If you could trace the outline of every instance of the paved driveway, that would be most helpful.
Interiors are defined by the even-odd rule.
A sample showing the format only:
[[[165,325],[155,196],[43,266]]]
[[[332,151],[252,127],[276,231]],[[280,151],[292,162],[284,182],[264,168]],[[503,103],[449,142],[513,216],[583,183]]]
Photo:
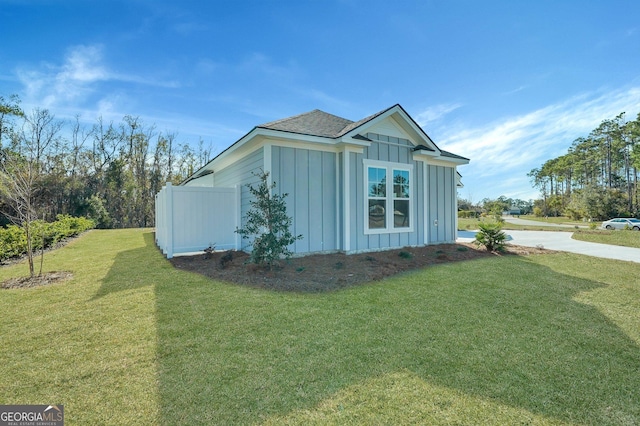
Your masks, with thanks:
[[[525,231],[505,230],[504,232],[510,237],[508,242],[512,244],[530,247],[541,247],[552,250],[564,251],[591,256],[605,258],[629,261],[640,263],[640,249],[579,241],[571,238],[573,233],[569,232],[547,231]],[[475,237],[475,231],[459,231],[458,241],[463,242],[472,242]]]

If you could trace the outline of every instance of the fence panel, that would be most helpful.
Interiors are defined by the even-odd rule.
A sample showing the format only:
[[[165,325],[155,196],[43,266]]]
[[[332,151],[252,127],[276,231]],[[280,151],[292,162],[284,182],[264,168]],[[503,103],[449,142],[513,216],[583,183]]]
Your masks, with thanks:
[[[185,186],[173,186],[169,182],[156,196],[156,243],[168,259],[177,254],[203,251],[206,247],[213,246],[218,250],[238,249],[239,236],[234,232],[239,223],[237,192],[236,188],[212,188]]]

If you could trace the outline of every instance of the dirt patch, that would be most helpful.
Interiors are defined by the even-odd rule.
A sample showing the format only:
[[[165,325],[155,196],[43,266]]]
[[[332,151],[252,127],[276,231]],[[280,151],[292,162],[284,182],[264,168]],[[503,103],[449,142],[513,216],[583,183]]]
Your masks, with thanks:
[[[261,288],[283,291],[313,292],[322,292],[335,290],[381,279],[400,273],[443,263],[506,255],[524,255],[549,252],[543,249],[507,245],[507,251],[501,254],[489,253],[471,244],[445,244],[429,246],[404,248],[380,252],[347,255],[338,253],[311,255],[282,261],[272,271],[249,263],[249,255],[243,252],[219,252],[190,256],[174,257],[170,261],[176,268],[201,274],[213,279]]]
[[[26,277],[12,278],[3,282],[0,287],[4,289],[29,288],[44,286],[61,282],[71,279],[72,273],[62,271],[64,272],[53,272],[45,273],[39,276],[31,277]]]

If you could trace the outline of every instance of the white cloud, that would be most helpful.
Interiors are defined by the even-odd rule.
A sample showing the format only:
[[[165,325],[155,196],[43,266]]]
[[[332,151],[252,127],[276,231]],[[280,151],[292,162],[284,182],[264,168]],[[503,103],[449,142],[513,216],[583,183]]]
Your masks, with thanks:
[[[27,102],[32,101],[42,103],[45,108],[74,101],[86,97],[91,91],[91,85],[96,82],[108,80],[113,78],[102,63],[102,47],[97,45],[91,46],[81,46],[70,48],[62,65],[58,66],[47,64],[42,65],[40,70],[29,69],[18,70],[18,77],[25,87],[28,98]]]
[[[422,127],[429,123],[439,120],[447,114],[457,109],[463,105],[456,103],[448,103],[446,104],[441,104],[430,107],[418,113],[415,117],[417,123]]]
[[[39,69],[22,69],[17,72],[20,82],[24,85],[27,96],[26,104],[32,103],[47,108],[60,108],[70,105],[76,106],[85,100],[98,89],[98,84],[102,82],[113,81],[142,84],[165,87],[178,87],[178,83],[170,81],[160,81],[144,77],[113,72],[104,62],[104,49],[102,45],[78,45],[69,48],[64,58],[62,65],[42,64]]]
[[[640,105],[640,86],[627,89],[604,93],[580,95],[559,103],[516,117],[508,117],[483,127],[460,130],[442,137],[439,144],[449,150],[471,158],[475,162],[481,162],[486,165],[499,165],[501,169],[516,169],[534,159],[546,159],[557,156],[559,152],[564,152],[577,137],[585,136],[605,119],[614,117],[621,112],[625,111],[630,114],[628,118],[633,118]]]
[[[102,47],[97,45],[91,46],[78,46],[70,50],[67,55],[62,70],[56,77],[58,81],[64,82],[68,81],[89,82],[105,80],[111,78],[110,74],[102,64]]]
[[[532,169],[541,166],[546,160],[565,154],[573,141],[579,137],[585,137],[605,119],[613,118],[622,112],[627,112],[627,119],[634,119],[640,108],[640,87],[632,87],[623,89],[586,93],[523,115],[504,118],[487,125],[475,128],[459,128],[444,134],[439,140],[438,146],[471,159],[471,164],[462,168],[461,173],[466,176],[465,183],[474,192],[482,193],[482,199],[486,196],[495,197],[500,195],[531,194],[531,188],[526,174]]]
[[[522,91],[526,89],[529,86],[523,85],[514,89],[504,92],[503,95],[511,95]]]

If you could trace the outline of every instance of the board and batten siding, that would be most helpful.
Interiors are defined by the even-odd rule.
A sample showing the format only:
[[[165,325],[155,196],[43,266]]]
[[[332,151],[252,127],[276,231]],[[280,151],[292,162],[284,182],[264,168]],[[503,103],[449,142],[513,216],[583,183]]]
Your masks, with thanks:
[[[457,195],[456,190],[456,168],[432,165],[427,165],[427,182],[429,198],[427,220],[429,244],[440,243],[453,243],[456,239],[456,199]]]
[[[351,194],[348,200],[350,215],[348,252],[373,251],[396,247],[415,246],[424,244],[424,232],[422,220],[424,216],[424,204],[423,171],[422,162],[414,161],[412,157],[412,145],[405,139],[394,137],[386,137],[391,142],[372,142],[370,146],[364,149],[362,154],[349,153],[349,182]],[[365,172],[364,159],[409,165],[413,165],[413,171],[411,189],[411,206],[410,219],[413,225],[413,230],[409,232],[398,232],[374,234],[365,234],[365,216],[367,195],[365,191]],[[376,135],[376,139],[384,139],[383,135]]]
[[[338,220],[337,216],[336,175],[336,154],[332,152],[287,147],[271,146],[271,176],[276,185],[275,191],[279,194],[287,193],[287,215],[293,218],[291,230],[294,235],[303,235],[302,239],[296,241],[290,249],[295,253],[307,253],[333,251],[340,249],[337,239],[337,232]]]
[[[252,198],[249,189],[247,185],[257,186],[260,182],[259,178],[254,175],[265,169],[264,160],[264,149],[260,148],[240,160],[225,168],[214,173],[214,179],[215,187],[235,187],[240,184],[240,209],[241,227],[245,226],[244,218],[251,207],[250,202]],[[246,245],[246,239],[242,246]]]

